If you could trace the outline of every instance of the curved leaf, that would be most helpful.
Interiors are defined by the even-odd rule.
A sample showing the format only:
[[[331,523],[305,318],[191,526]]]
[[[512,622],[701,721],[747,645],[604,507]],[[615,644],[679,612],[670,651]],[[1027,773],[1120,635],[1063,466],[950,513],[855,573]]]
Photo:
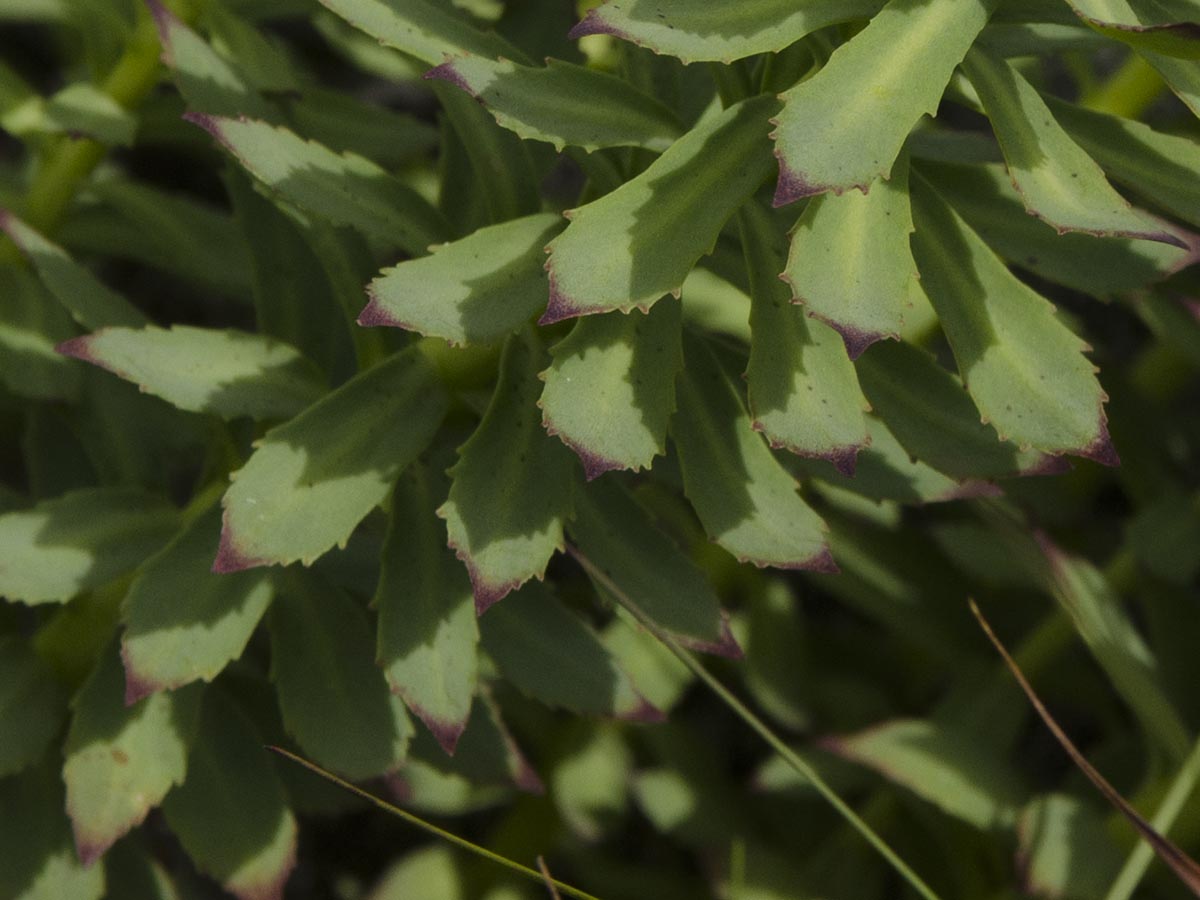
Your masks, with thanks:
[[[774,97],[762,96],[746,100],[703,121],[677,141],[640,175],[605,196],[568,213],[571,223],[549,246],[550,299],[542,325],[579,315],[637,308],[646,310],[666,293],[678,294],[685,278],[701,256],[710,251],[727,220],[769,174],[771,161],[766,118],[779,107]]]
[[[1191,60],[1200,59],[1200,5],[1191,0],[1090,0],[1065,0],[1084,22],[1103,34],[1120,40],[1137,48]]]
[[[581,458],[588,481],[609,470],[649,468],[655,456],[664,453],[668,423],[675,408],[675,378],[682,365],[680,303],[671,300],[654,306],[648,313],[613,313],[585,318],[576,323],[570,334],[551,350],[552,364],[541,376],[546,383],[539,402],[547,432],[558,437]]]
[[[860,33],[836,50],[826,65],[814,76],[783,93],[784,105],[773,134],[780,171],[775,197],[776,206],[828,191],[839,193],[854,187],[865,192],[878,177],[888,177],[907,135],[923,114],[934,114],[951,75],[985,25],[998,0],[891,0]]]
[[[398,474],[426,447],[440,425],[449,400],[431,364],[413,349],[395,355],[343,385],[288,422],[269,431],[241,470],[235,473],[222,502],[225,511],[220,548],[212,569],[222,573],[262,565],[303,561],[306,565],[336,545],[343,545],[356,525],[385,498]]]

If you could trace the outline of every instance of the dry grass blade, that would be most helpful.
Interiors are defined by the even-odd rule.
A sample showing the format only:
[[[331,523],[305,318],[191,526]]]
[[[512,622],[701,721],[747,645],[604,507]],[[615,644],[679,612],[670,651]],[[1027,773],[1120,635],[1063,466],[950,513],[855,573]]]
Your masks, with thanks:
[[[1164,862],[1190,890],[1195,896],[1200,897],[1200,865],[1172,842],[1161,834],[1132,807],[1125,799],[1088,761],[1061,728],[1042,702],[1014,660],[994,632],[974,600],[969,600],[971,609],[987,637],[1002,657],[1032,705],[1056,739],[1076,765],[1115,808],[1124,815]]]
[[[552,900],[561,900],[561,897],[555,885],[555,882],[551,875],[543,856],[538,855],[536,859],[539,870],[543,876],[547,889]]]

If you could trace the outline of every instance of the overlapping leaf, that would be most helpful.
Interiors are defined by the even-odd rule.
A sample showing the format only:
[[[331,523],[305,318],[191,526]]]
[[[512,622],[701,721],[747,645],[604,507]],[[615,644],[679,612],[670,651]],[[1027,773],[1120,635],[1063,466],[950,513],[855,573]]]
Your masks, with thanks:
[[[1068,4],[1084,22],[1103,34],[1123,41],[1137,48],[1191,60],[1200,59],[1200,5],[1192,0],[1067,0]]]
[[[839,193],[854,187],[866,191],[878,177],[888,177],[907,135],[923,114],[934,114],[951,75],[985,25],[998,0],[893,0],[858,34],[836,50],[828,63],[813,77],[786,91],[774,134],[780,171],[775,197],[776,206],[828,191]]]
[[[343,385],[290,421],[268,432],[244,467],[233,475],[234,481],[222,500],[225,511],[221,543],[213,570],[226,573],[259,565],[313,560],[334,546],[345,542],[358,522],[385,498],[400,471],[422,451],[439,428],[448,400],[431,364],[412,350],[397,354]]]

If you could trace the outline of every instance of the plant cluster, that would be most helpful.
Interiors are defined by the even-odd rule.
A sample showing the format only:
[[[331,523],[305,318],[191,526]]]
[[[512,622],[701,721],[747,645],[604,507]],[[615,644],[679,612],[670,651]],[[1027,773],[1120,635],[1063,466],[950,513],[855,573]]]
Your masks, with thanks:
[[[411,831],[263,747],[276,744],[526,865],[543,853],[552,876],[603,898],[1076,898],[1181,897],[1181,888],[1060,754],[969,613],[975,596],[1029,678],[1113,784],[1183,847],[1200,845],[1197,647],[1200,561],[1200,280],[1200,1],[1190,0],[235,0],[5,0],[0,5],[0,810],[0,898],[536,898],[547,889]]]

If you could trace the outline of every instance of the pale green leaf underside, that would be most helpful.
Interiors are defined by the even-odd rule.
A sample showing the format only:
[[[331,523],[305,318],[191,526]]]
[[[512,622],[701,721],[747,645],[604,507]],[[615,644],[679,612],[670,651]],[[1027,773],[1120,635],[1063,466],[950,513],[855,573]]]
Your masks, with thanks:
[[[281,897],[283,886],[296,863],[298,822],[285,803],[283,790],[261,737],[245,714],[219,691],[211,691],[206,697],[197,736],[189,756],[187,780],[167,797],[162,807],[168,824],[195,865],[242,900]]]
[[[917,225],[913,244],[923,285],[952,348],[961,376],[984,419],[993,425],[1003,439],[1053,454],[1069,453],[1115,464],[1102,404],[1106,398],[1083,351],[1085,343],[1056,318],[1051,304],[1018,279],[950,207],[927,188],[915,193],[914,216]]]
[[[483,104],[501,125],[523,138],[552,143],[559,152],[567,145],[590,151],[607,147],[630,146],[656,151],[666,150],[682,132],[678,118],[666,106],[619,77],[550,58],[544,68],[523,66],[508,60],[495,61],[471,55],[450,60],[427,73],[426,78],[439,78],[458,86]]]
[[[234,481],[222,500],[225,511],[221,545],[214,570],[224,572],[260,565],[301,561],[308,563],[336,545],[343,545],[356,525],[385,498],[400,471],[424,449],[438,429],[447,406],[447,396],[431,365],[413,350],[397,354],[354,378],[290,421],[268,432],[243,468],[234,474]]]
[[[863,732],[831,742],[830,748],[839,754],[864,764],[954,816],[980,829],[994,829],[1011,826],[1025,795],[1025,789],[1016,773],[990,746],[974,741],[968,733],[955,732],[945,726],[922,720],[899,720],[875,727]]]
[[[0,211],[0,227],[29,258],[43,284],[68,311],[77,322],[85,327],[94,329],[112,325],[136,327],[146,324],[147,318],[123,297],[109,288],[84,267],[73,260],[62,248],[48,240],[28,225],[7,211]]]
[[[271,677],[275,684],[285,727],[305,753],[324,766],[353,780],[377,776],[397,769],[405,759],[413,728],[400,698],[392,694],[383,675],[373,662],[373,639],[365,613],[346,593],[299,571],[288,578],[268,616],[272,653]]]
[[[368,287],[369,302],[358,319],[360,326],[398,326],[457,344],[493,341],[515,331],[546,305],[547,279],[544,269],[546,244],[564,223],[561,215],[541,213],[482,228],[459,240],[434,248],[432,255],[404,262],[381,273]]]
[[[1056,121],[1040,94],[1009,62],[975,47],[965,58],[964,69],[978,93],[1004,153],[1010,175],[1029,212],[1061,232],[1077,231],[1100,236],[1119,236],[1175,243],[1180,240],[1131,208],[1128,202],[1110,186],[1099,165],[1078,145]]]
[[[415,465],[401,476],[392,498],[391,517],[381,563],[382,569],[373,604],[378,611],[377,658],[393,691],[403,698],[410,710],[421,719],[447,751],[451,753],[467,724],[478,678],[477,646],[479,637],[471,584],[466,572],[446,545],[446,529],[433,513],[437,503],[445,494],[445,477]]]
[[[680,302],[672,300],[656,304],[648,314],[615,312],[579,319],[570,334],[552,349],[553,363],[542,375],[545,385],[539,402],[547,432],[558,437],[579,455],[589,480],[611,469],[648,469],[654,457],[664,452],[669,419],[675,408],[675,378],[682,366]]]
[[[168,329],[149,326],[139,329],[110,327],[59,345],[59,351],[98,366],[186,411],[212,413],[227,419],[247,416],[257,419],[285,419],[295,415],[321,397],[326,390],[322,377],[315,366],[289,345],[267,336],[246,332],[175,325]]]
[[[531,582],[508,598],[481,619],[482,645],[506,679],[520,691],[550,706],[585,714],[599,714],[631,719],[656,719],[658,713],[634,688],[628,677],[616,664],[596,635],[543,585]]]
[[[520,59],[521,53],[496,35],[478,30],[458,16],[426,0],[319,0],[323,5],[358,29],[375,38],[385,45],[399,50],[429,65],[438,65],[451,55],[474,54],[493,59],[500,56]]]
[[[220,510],[215,506],[194,520],[166,547],[140,569],[124,600],[121,620],[125,627],[121,642],[125,671],[127,700],[135,700],[156,690],[173,689],[196,680],[212,681],[230,661],[238,658],[275,593],[268,574],[260,570],[217,575],[210,570],[220,533]]]
[[[133,489],[97,488],[77,491],[28,509],[0,515],[0,596],[32,604],[66,601],[83,591],[102,584],[131,569],[160,548],[170,538],[178,523],[177,512],[165,501]]]
[[[749,405],[754,427],[775,447],[783,447],[796,454],[830,459],[843,470],[852,470],[856,453],[869,441],[862,412],[868,407],[840,335],[822,322],[809,320],[792,304],[789,289],[777,276],[783,261],[782,235],[778,233],[764,208],[752,202],[738,216],[753,297],[750,318],[752,337],[750,357],[746,372]]]
[[[797,494],[797,482],[777,461],[760,435],[753,430],[749,417],[730,381],[708,348],[696,339],[685,344],[686,364],[678,385],[679,403],[671,428],[684,478],[684,491],[710,537],[740,560],[762,566],[829,571],[833,566],[821,519]]]
[[[4,736],[0,744],[0,778],[6,777],[36,762],[57,733],[64,716],[67,697],[53,671],[22,639],[15,635],[0,636],[0,733]]]
[[[917,277],[909,240],[913,228],[908,193],[908,163],[904,159],[889,180],[876,183],[868,193],[854,192],[823,195],[810,200],[793,231],[784,276],[796,302],[803,304],[807,313],[835,328],[842,335],[852,359],[857,357],[870,343],[883,338],[898,338],[912,280]]]
[[[339,154],[315,142],[307,141],[287,129],[256,120],[225,118],[199,113],[188,113],[187,118],[216,137],[254,177],[288,201],[335,224],[353,226],[388,243],[398,245],[411,255],[423,255],[429,246],[445,238],[446,227],[439,214],[413,190],[370,160],[352,153]]]
[[[809,34],[827,26],[874,15],[883,5],[883,0],[745,0],[735,3],[715,3],[710,0],[624,0],[620,2],[607,2],[591,10],[570,34],[576,38],[594,34],[607,34],[689,62],[700,61],[722,61],[726,63],[752,55],[782,50]]]
[[[1125,42],[1134,47],[1189,60],[1200,59],[1200,4],[1192,0],[1065,0],[1082,20],[1101,33]]]
[[[715,591],[702,572],[678,546],[652,522],[647,512],[619,485],[606,479],[590,485],[577,496],[575,517],[569,526],[570,535],[582,553],[652,620],[686,646],[701,650],[732,655],[739,651],[723,615]]]
[[[448,498],[437,512],[446,522],[450,544],[467,566],[474,589],[477,610],[481,612],[532,577],[541,577],[551,556],[563,547],[563,525],[571,510],[575,463],[569,450],[543,430],[536,403],[541,384],[536,374],[544,367],[544,354],[529,332],[509,338],[492,400],[480,425],[460,449],[458,461],[451,471],[453,481]]]
[[[724,223],[768,176],[771,166],[767,119],[779,106],[774,97],[760,95],[703,120],[679,140],[640,175],[605,196],[570,212],[568,228],[549,245],[550,300],[543,324],[585,314],[649,307],[667,293],[678,293],[687,275],[700,257],[711,250]]]
[[[63,777],[67,791],[67,807],[81,859],[88,863],[103,854],[108,847],[144,819],[173,786],[184,781],[188,752],[202,698],[202,687],[194,685],[170,692],[157,693],[127,708],[124,701],[125,687],[119,655],[110,647],[73,701],[74,715],[66,741]]]
[[[774,138],[781,171],[774,201],[778,205],[828,191],[839,193],[851,188],[867,190],[876,179],[888,176],[908,134],[923,114],[934,114],[950,77],[984,26],[999,0],[891,0],[866,28],[834,52],[829,62],[816,75],[786,91]]]

